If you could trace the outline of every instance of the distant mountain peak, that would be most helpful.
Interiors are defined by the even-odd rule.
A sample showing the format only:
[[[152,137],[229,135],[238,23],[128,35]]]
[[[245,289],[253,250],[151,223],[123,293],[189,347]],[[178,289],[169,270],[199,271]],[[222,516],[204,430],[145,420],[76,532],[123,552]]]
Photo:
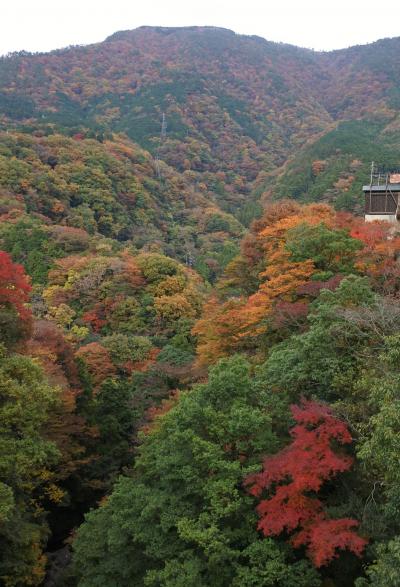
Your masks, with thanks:
[[[151,33],[156,33],[167,36],[168,35],[189,32],[199,33],[204,32],[217,32],[221,34],[237,35],[234,31],[226,28],[210,26],[193,26],[171,27],[154,26],[144,25],[134,29],[118,31],[109,36],[105,40],[105,42],[124,40],[128,40],[133,36],[142,32]]]

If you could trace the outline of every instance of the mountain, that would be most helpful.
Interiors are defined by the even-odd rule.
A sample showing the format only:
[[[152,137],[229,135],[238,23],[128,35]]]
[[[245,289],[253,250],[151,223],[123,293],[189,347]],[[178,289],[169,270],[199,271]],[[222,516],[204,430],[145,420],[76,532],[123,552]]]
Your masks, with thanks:
[[[95,586],[102,585],[215,586],[336,587],[399,584],[400,528],[393,515],[400,502],[398,456],[400,239],[388,223],[365,223],[358,213],[361,209],[361,186],[369,176],[370,161],[395,168],[400,158],[399,38],[324,54],[210,27],[165,28],[144,27],[117,33],[100,44],[33,55],[22,52],[0,60],[0,585]]]
[[[125,133],[129,138],[179,171],[190,170],[210,187],[221,207],[234,213],[245,204],[258,176],[278,169],[307,143],[334,129],[340,121],[372,118],[388,123],[396,118],[400,105],[400,38],[382,40],[369,45],[323,53],[267,41],[261,38],[237,35],[229,30],[211,27],[189,27],[179,28],[141,27],[132,31],[117,32],[102,43],[81,47],[73,47],[44,54],[14,53],[0,61],[0,109],[3,125],[28,130],[30,125],[39,125],[44,132],[56,128],[69,134],[83,129],[92,133]],[[162,113],[166,116],[166,133],[160,137]]]
[[[207,278],[212,277],[213,266],[223,265],[238,251],[235,243],[243,233],[243,228],[238,220],[218,207],[215,197],[202,186],[191,180],[190,174],[182,174],[162,162],[158,163],[161,176],[157,176],[157,166],[150,154],[128,140],[116,135],[113,140],[84,139],[80,133],[71,137],[55,134],[50,135],[0,132],[0,222],[4,224],[28,219],[37,223],[86,230],[89,235],[98,235],[112,240],[117,247],[131,245],[139,249],[160,250],[202,270]]]
[[[361,211],[360,187],[367,177],[371,160],[394,166],[400,157],[398,135],[400,100],[400,38],[386,39],[369,45],[329,52],[317,52],[213,27],[141,27],[135,30],[118,32],[96,45],[72,47],[43,54],[16,53],[0,59],[0,114],[2,173],[0,180],[3,200],[23,197],[27,214],[39,214],[47,222],[76,227],[89,226],[89,230],[140,247],[158,247],[160,251],[195,266],[208,279],[213,279],[236,252],[239,238],[266,201],[287,196],[303,201],[327,201],[342,209]],[[75,183],[80,184],[84,174],[86,188],[73,194]],[[61,179],[69,185],[64,190],[50,187]],[[23,187],[13,179],[16,172]],[[60,152],[62,165],[57,164]]]

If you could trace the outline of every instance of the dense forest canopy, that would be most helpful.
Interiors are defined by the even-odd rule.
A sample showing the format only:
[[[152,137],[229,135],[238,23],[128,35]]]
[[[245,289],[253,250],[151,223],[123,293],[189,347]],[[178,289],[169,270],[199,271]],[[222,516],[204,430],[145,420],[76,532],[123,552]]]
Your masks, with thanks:
[[[212,27],[143,27],[114,34],[103,43],[34,55],[23,52],[0,58],[0,585],[60,587],[367,587],[397,587],[400,583],[399,401],[400,329],[400,231],[386,222],[364,223],[361,186],[368,181],[370,161],[392,168],[400,165],[400,38],[321,54]]]

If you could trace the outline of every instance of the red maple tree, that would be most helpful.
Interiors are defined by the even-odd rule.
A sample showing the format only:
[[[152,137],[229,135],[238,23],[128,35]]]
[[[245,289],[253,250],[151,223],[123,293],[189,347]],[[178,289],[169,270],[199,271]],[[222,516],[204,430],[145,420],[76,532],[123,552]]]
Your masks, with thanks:
[[[29,309],[25,305],[28,301],[31,288],[26,275],[22,266],[13,262],[9,254],[0,250],[0,306],[11,307],[15,309],[21,319],[29,319],[31,314]]]
[[[32,325],[32,315],[30,310],[26,304],[29,300],[30,284],[22,266],[13,262],[9,254],[0,250],[0,340],[8,346],[27,340],[30,336]]]
[[[349,470],[352,464],[352,457],[336,452],[332,447],[332,443],[343,445],[351,443],[352,438],[345,424],[336,418],[326,406],[312,401],[303,401],[301,406],[292,406],[291,410],[296,424],[291,431],[292,443],[277,454],[264,460],[263,469],[260,473],[250,476],[245,480],[252,494],[259,497],[265,489],[274,491],[265,499],[261,500],[257,508],[260,519],[258,526],[265,536],[279,535],[283,532],[293,533],[289,541],[295,547],[306,546],[308,555],[316,567],[324,566],[337,556],[337,549],[349,550],[360,557],[367,541],[353,531],[358,525],[358,521],[348,518],[330,519],[320,499],[312,495],[320,490],[323,484],[340,473]]]

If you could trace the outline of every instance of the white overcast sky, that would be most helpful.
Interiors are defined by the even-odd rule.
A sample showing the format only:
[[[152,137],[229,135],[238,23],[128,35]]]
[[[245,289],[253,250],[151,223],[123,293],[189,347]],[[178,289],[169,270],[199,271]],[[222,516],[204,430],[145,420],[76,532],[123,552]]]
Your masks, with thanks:
[[[115,31],[135,28],[142,25],[165,26],[206,25],[225,27],[239,33],[258,35],[270,40],[285,42],[319,50],[327,50],[371,42],[380,38],[400,36],[400,0],[194,0],[0,0],[0,54],[21,50],[36,51],[45,51],[70,45],[98,42]]]

